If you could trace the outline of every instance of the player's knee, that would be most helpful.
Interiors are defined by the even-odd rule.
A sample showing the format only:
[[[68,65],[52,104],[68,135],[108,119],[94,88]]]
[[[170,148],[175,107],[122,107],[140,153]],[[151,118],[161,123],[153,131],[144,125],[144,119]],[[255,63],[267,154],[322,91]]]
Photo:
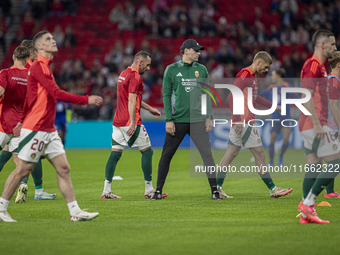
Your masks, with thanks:
[[[70,165],[67,163],[64,164],[59,167],[59,171],[58,171],[61,175],[65,175],[66,173],[66,175],[70,173]]]
[[[258,151],[254,156],[256,160],[264,160],[265,158],[265,153],[263,149],[262,151]]]

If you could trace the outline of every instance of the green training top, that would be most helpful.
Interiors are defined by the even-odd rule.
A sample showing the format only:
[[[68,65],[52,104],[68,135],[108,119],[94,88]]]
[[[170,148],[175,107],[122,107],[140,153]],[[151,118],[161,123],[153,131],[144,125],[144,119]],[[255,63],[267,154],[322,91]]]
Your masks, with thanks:
[[[193,123],[205,121],[206,117],[201,114],[201,95],[207,93],[203,90],[210,90],[202,84],[209,84],[209,76],[206,67],[196,62],[189,64],[181,60],[166,67],[163,80],[163,98],[166,120],[166,122],[185,123]],[[211,103],[210,96],[206,94],[207,100],[207,116],[211,115]]]

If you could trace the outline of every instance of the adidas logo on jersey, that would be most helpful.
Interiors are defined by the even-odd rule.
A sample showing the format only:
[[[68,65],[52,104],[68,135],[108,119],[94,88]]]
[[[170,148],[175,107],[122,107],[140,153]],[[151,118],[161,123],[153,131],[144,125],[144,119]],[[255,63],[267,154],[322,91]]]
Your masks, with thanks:
[[[175,76],[180,77],[178,76],[183,76],[180,72]]]

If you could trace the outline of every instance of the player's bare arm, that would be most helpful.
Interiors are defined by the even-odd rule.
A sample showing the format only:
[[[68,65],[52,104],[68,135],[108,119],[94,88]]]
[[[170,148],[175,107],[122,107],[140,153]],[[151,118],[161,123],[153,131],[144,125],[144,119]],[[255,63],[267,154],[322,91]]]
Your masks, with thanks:
[[[136,123],[135,124],[136,118],[136,102],[137,94],[135,93],[129,93],[128,104],[128,110],[130,119],[130,123],[129,128],[127,131],[127,133],[130,137],[131,136],[133,135],[135,131],[135,127]]]
[[[161,114],[159,110],[155,108],[152,107],[143,101],[141,103],[141,108],[142,108],[148,111],[153,115],[156,117],[154,118],[160,118],[161,116]]]
[[[325,133],[316,114],[315,109],[313,98],[312,97],[309,101],[303,104],[307,110],[312,114],[308,116],[310,117],[310,118],[313,123],[313,125],[316,137],[320,139],[322,139],[325,137]],[[314,90],[307,88],[307,89],[313,96]],[[302,94],[302,98],[304,98],[307,96],[304,94]]]
[[[336,100],[330,99],[330,107],[332,114],[333,117],[338,127],[339,130],[340,128],[340,114],[338,108],[338,104],[339,100]]]

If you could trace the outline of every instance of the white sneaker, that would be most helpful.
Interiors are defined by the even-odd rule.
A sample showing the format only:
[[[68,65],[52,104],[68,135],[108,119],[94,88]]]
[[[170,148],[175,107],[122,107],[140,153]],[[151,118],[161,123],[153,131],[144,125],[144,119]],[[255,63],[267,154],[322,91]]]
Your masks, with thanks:
[[[79,210],[81,211],[75,215],[71,215],[70,218],[71,221],[80,221],[91,220],[97,217],[99,214],[98,212],[90,213],[84,210],[88,210],[86,209],[83,210]]]
[[[37,200],[52,200],[56,198],[56,194],[50,194],[48,193],[44,190],[43,189],[41,193],[35,193],[34,199]]]
[[[17,222],[16,220],[12,219],[8,212],[6,211],[0,211],[0,221],[7,222]]]

